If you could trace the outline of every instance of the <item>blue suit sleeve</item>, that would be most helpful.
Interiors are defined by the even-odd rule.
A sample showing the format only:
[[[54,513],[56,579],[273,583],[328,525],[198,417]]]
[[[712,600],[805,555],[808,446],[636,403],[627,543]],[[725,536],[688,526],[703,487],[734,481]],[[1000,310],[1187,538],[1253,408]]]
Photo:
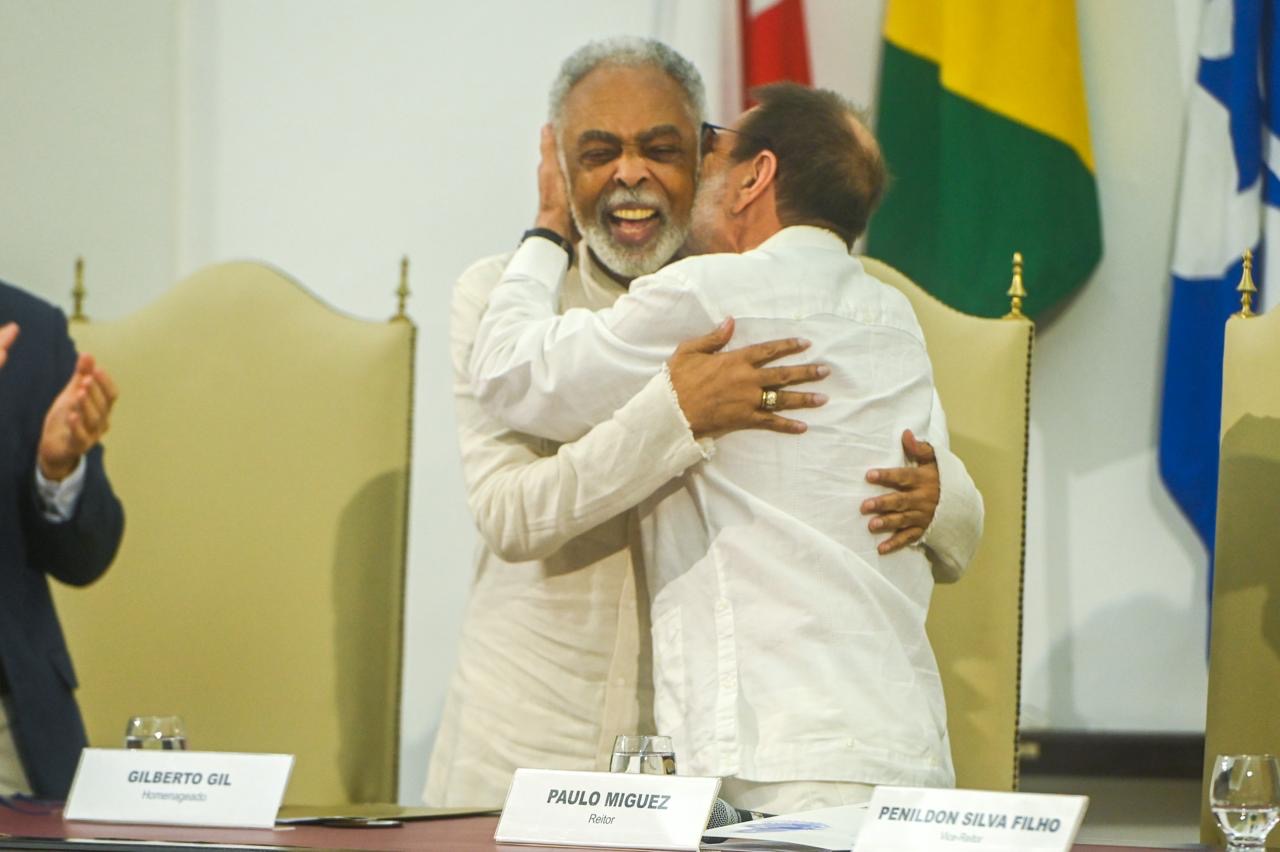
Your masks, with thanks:
[[[103,447],[98,445],[87,454],[84,486],[73,515],[67,522],[48,521],[40,510],[34,477],[35,457],[30,460],[29,474],[26,478],[29,494],[24,513],[30,563],[68,585],[82,586],[93,582],[105,572],[115,557],[123,534],[124,516],[122,505],[114,493],[105,472]],[[45,412],[74,371],[77,355],[61,311],[53,309],[51,319],[52,358],[54,367],[43,410]]]

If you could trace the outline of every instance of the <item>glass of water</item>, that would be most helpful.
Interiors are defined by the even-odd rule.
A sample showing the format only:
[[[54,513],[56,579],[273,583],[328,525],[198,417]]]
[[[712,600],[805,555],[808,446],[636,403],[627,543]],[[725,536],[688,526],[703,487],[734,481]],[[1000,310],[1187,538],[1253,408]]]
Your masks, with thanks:
[[[619,735],[615,740],[610,768],[610,772],[675,775],[676,771],[675,756],[670,738],[665,736],[639,735]]]
[[[1261,849],[1273,827],[1280,821],[1280,763],[1273,755],[1220,755],[1216,759],[1210,787],[1210,807],[1221,828],[1230,850]]]
[[[174,715],[166,716],[135,716],[130,718],[126,727],[124,745],[126,749],[142,749],[185,750],[187,746],[185,727],[181,717]]]

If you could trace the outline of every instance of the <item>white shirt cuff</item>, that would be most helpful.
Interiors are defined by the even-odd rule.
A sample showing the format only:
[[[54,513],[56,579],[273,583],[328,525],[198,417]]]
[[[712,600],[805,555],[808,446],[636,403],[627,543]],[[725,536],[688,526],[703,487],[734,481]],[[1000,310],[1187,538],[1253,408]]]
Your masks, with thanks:
[[[668,411],[673,413],[683,427],[688,440],[695,447],[702,460],[708,460],[713,457],[715,449],[714,439],[709,437],[694,438],[691,427],[680,405],[678,395],[671,381],[668,365],[663,364],[660,374],[660,382],[656,377],[646,388],[659,384],[664,388],[663,396],[669,406]]]
[[[933,520],[917,544],[927,548],[936,582],[954,582],[962,575],[975,554],[981,539],[984,516],[983,500],[961,460],[946,448],[935,447],[939,474],[940,496]]]
[[[85,457],[81,456],[80,460],[72,473],[59,482],[50,481],[42,474],[38,462],[35,466],[35,481],[43,515],[46,520],[57,523],[69,521],[74,515],[79,498],[83,490],[86,465]]]
[[[523,241],[512,257],[504,274],[504,281],[516,278],[537,282],[546,286],[560,281],[569,268],[569,258],[563,248],[546,238],[534,236]]]

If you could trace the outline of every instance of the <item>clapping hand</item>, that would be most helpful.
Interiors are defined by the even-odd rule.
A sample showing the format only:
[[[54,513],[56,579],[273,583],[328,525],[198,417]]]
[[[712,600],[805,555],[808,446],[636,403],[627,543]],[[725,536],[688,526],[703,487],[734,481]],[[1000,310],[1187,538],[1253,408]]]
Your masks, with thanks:
[[[111,410],[118,396],[117,386],[107,372],[96,364],[92,355],[81,354],[69,381],[53,402],[46,416],[37,458],[43,476],[52,481],[60,481],[74,471],[81,457],[99,442],[108,429]]]
[[[7,359],[8,350],[18,336],[19,328],[17,324],[12,321],[0,327],[0,366],[2,368]]]

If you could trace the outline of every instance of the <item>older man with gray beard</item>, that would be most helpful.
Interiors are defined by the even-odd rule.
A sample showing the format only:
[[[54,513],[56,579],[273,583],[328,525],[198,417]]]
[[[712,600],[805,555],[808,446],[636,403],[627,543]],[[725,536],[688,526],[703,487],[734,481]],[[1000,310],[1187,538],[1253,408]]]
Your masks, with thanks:
[[[710,456],[717,436],[745,427],[799,433],[804,425],[758,409],[762,390],[820,378],[819,367],[766,367],[767,361],[802,349],[798,341],[784,341],[713,355],[733,333],[728,325],[678,349],[664,371],[600,424],[571,444],[561,445],[508,430],[481,410],[472,392],[469,360],[480,317],[510,255],[481,260],[462,275],[455,290],[451,326],[455,403],[469,502],[483,539],[452,681],[430,767],[425,799],[431,805],[499,805],[515,768],[606,769],[615,734],[653,731],[647,591],[631,557],[633,507],[682,471]],[[551,91],[551,119],[558,132],[573,216],[583,237],[576,247],[558,237],[576,258],[559,293],[557,309],[606,307],[623,294],[632,278],[655,271],[671,260],[687,236],[698,163],[698,131],[704,99],[700,77],[690,63],[662,44],[634,38],[589,44],[567,59]],[[972,537],[973,518],[946,514],[963,499],[939,499],[937,467],[927,455],[919,467],[877,472],[897,490],[881,505],[865,507],[891,538],[881,546],[892,550],[918,538],[926,526],[939,542]],[[571,230],[560,204],[541,210],[533,233],[565,235]],[[778,408],[812,407],[824,402],[821,394],[779,392]],[[940,565],[962,563],[966,557],[943,549],[935,557]],[[973,486],[947,480],[948,494]]]

